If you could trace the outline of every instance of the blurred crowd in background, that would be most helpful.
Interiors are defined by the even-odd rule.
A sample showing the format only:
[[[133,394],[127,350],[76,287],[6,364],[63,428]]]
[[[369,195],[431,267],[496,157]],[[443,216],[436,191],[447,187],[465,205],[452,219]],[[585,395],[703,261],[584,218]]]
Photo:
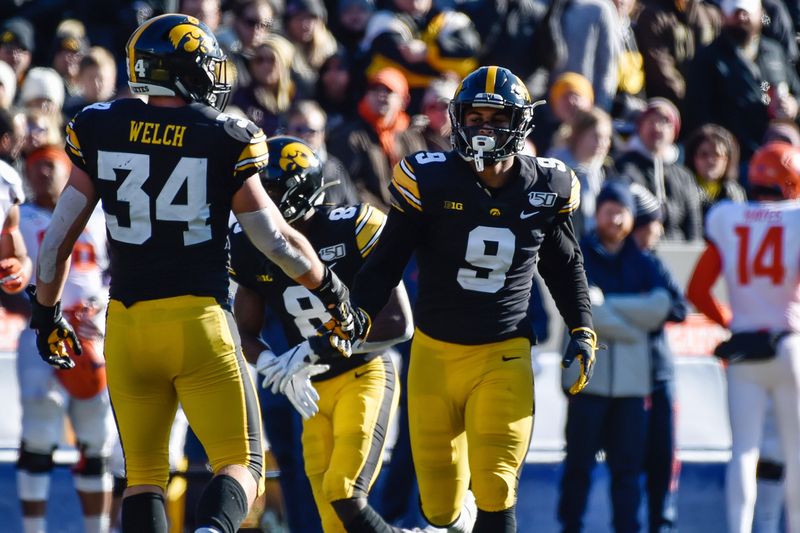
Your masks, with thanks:
[[[422,149],[450,149],[447,104],[461,78],[480,64],[506,66],[527,82],[534,98],[548,101],[537,109],[529,152],[558,158],[574,168],[583,185],[582,209],[577,222],[583,235],[592,229],[596,195],[606,179],[642,184],[660,203],[664,237],[677,240],[701,239],[703,214],[719,199],[745,199],[748,159],[769,138],[800,144],[797,120],[800,85],[796,68],[800,1],[721,0],[721,4],[694,0],[383,0],[246,0],[98,1],[20,0],[0,6],[0,134],[0,156],[24,172],[27,155],[42,145],[62,143],[63,122],[87,104],[130,96],[126,84],[125,39],[143,20],[163,12],[178,11],[197,17],[214,31],[230,57],[228,75],[234,89],[228,113],[243,113],[270,134],[285,133],[305,138],[325,159],[327,177],[340,180],[343,199],[364,199],[385,208],[391,167],[406,153]]]
[[[748,164],[753,153],[770,140],[800,145],[797,31],[800,27],[800,0],[531,0],[18,0],[0,5],[0,158],[24,175],[43,160],[62,173],[70,164],[62,150],[65,121],[86,105],[131,96],[126,83],[125,39],[146,19],[165,12],[180,12],[197,17],[214,31],[229,57],[227,72],[234,89],[226,113],[249,117],[269,135],[286,134],[303,138],[320,154],[326,179],[341,182],[328,198],[338,202],[366,201],[386,210],[390,202],[387,188],[394,164],[414,150],[450,150],[449,102],[462,78],[479,65],[503,65],[525,80],[534,99],[547,101],[536,109],[527,153],[560,159],[574,169],[581,183],[581,206],[574,222],[583,243],[590,283],[606,293],[666,290],[670,303],[649,327],[641,327],[651,361],[628,391],[608,387],[596,376],[582,406],[572,406],[567,427],[567,460],[559,514],[564,525],[579,524],[584,510],[570,502],[587,491],[586,473],[594,463],[594,451],[582,445],[602,429],[587,423],[610,406],[592,398],[633,397],[637,401],[615,404],[616,429],[605,445],[610,457],[636,457],[646,467],[650,497],[650,531],[672,530],[677,472],[675,460],[671,356],[663,335],[663,321],[684,319],[688,305],[667,270],[648,255],[660,239],[687,242],[703,239],[703,220],[710,207],[721,200],[747,201]],[[293,441],[300,427],[274,415],[275,444],[286,490],[298,495],[288,499],[289,522],[298,531],[313,531],[303,494],[302,470]],[[640,474],[622,464],[610,465],[620,483],[615,501],[618,531],[632,530],[623,520],[635,520],[639,491],[622,483]],[[379,507],[387,520],[396,520],[412,506],[407,487],[410,459],[398,459],[391,492]],[[613,219],[621,208],[630,224]],[[263,401],[267,413],[281,400]],[[624,277],[616,269],[638,264]],[[30,179],[24,186],[35,196]],[[413,271],[406,282],[413,289]]]

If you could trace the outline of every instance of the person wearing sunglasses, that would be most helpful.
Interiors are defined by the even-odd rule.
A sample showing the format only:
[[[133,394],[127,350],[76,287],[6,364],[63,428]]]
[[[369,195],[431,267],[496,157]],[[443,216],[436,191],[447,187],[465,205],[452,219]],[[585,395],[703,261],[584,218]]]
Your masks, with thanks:
[[[358,203],[358,193],[347,170],[339,159],[328,153],[326,142],[326,135],[327,115],[316,101],[310,100],[298,100],[292,105],[287,114],[285,133],[301,139],[310,145],[323,165],[323,174],[329,182],[339,182],[326,190],[326,201],[338,204],[353,204]]]

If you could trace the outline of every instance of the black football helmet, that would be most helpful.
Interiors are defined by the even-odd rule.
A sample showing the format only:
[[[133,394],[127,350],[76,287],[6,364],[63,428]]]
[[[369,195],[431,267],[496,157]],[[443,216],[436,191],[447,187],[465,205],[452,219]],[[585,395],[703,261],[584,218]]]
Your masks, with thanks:
[[[166,14],[146,20],[131,36],[126,46],[126,65],[130,88],[133,93],[157,96],[181,96],[188,102],[201,102],[222,111],[227,103],[231,88],[227,78],[227,59],[211,30],[196,18],[181,14]]]
[[[506,68],[495,66],[484,66],[474,71],[463,79],[449,105],[449,112],[452,124],[451,141],[454,149],[466,160],[474,160],[479,171],[483,169],[484,161],[490,164],[505,159],[523,150],[525,140],[532,129],[533,109],[544,101],[534,103],[524,82]],[[485,107],[508,110],[510,119],[509,128],[500,128],[489,125],[466,127],[464,118],[465,113],[474,107]],[[492,130],[493,136],[480,134],[480,130]]]
[[[325,183],[321,161],[311,147],[303,140],[289,136],[278,136],[267,139],[269,163],[260,173],[262,183],[270,196],[275,202],[286,221],[291,223],[305,215],[315,205],[321,201],[324,190],[335,183]]]

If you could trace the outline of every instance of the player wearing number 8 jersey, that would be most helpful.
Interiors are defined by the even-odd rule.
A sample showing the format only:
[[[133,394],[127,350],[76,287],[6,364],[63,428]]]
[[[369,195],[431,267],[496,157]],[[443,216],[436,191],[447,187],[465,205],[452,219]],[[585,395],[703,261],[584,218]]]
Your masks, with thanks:
[[[751,532],[756,494],[756,474],[767,406],[772,401],[785,458],[786,511],[788,530],[792,533],[800,532],[800,286],[800,192],[800,150],[788,144],[770,143],[757,151],[751,161],[748,177],[752,202],[745,204],[722,202],[711,208],[706,219],[707,248],[699,260],[688,286],[688,297],[699,310],[721,325],[730,329],[733,335],[727,345],[735,355],[726,369],[730,420],[732,433],[732,455],[725,478],[729,532],[738,533]],[[711,288],[720,274],[724,277],[730,301],[730,310],[712,297]]]
[[[561,161],[518,155],[532,126],[534,105],[523,82],[504,67],[482,67],[464,78],[449,108],[453,124],[453,152],[421,152],[406,157],[395,168],[390,188],[393,202],[382,237],[353,284],[353,302],[368,317],[380,310],[400,278],[410,255],[415,251],[419,268],[419,287],[408,384],[411,441],[423,513],[432,524],[453,531],[470,530],[459,511],[469,485],[474,493],[478,509],[474,532],[516,532],[515,507],[518,476],[528,449],[534,412],[530,346],[534,338],[527,315],[533,273],[537,265],[572,333],[564,365],[578,357],[583,372],[572,392],[578,392],[588,380],[593,362],[595,341],[582,256],[573,234],[571,214],[579,204],[579,184],[574,175]]]
[[[400,393],[393,363],[385,349],[392,345],[409,339],[412,332],[411,310],[405,290],[401,284],[377,319],[367,342],[353,348],[353,356],[330,363],[328,371],[314,367],[313,385],[309,377],[296,375],[283,391],[304,418],[302,442],[305,467],[325,532],[364,531],[393,532],[367,503],[367,495],[380,470],[386,437]],[[287,220],[307,237],[324,261],[349,283],[374,248],[384,226],[386,215],[370,205],[318,205],[327,186],[319,159],[306,143],[297,138],[282,136],[269,139],[270,164],[261,174],[265,187]],[[258,364],[275,362],[275,357],[260,338],[265,308],[269,307],[280,319],[290,347],[311,336],[330,316],[320,302],[305,289],[279,271],[256,250],[238,227],[234,226],[231,236],[231,257],[232,277],[239,284],[233,306],[245,354]],[[364,525],[377,520],[380,527],[366,530]],[[286,359],[294,354],[295,347],[278,359]]]
[[[38,330],[37,344],[41,356],[50,364],[68,369],[74,364],[63,349],[70,343],[80,353],[77,337],[61,316],[59,301],[70,250],[99,199],[106,214],[111,263],[111,279],[105,350],[109,392],[122,443],[128,483],[122,506],[122,529],[127,532],[167,532],[163,493],[168,474],[168,438],[178,401],[204,447],[215,474],[199,501],[197,521],[202,532],[235,532],[263,483],[262,436],[257,398],[242,353],[227,299],[227,223],[232,210],[254,244],[287,274],[310,289],[333,313],[346,318],[346,287],[321,263],[306,239],[287,225],[261,185],[256,172],[267,164],[268,154],[264,134],[248,120],[238,120],[221,113],[230,88],[225,75],[226,59],[209,28],[191,16],[167,14],[146,21],[131,35],[126,49],[129,83],[133,92],[149,95],[148,104],[135,99],[96,104],[83,109],[67,126],[67,152],[74,167],[43,240],[37,267],[37,286],[33,291],[32,327]]]

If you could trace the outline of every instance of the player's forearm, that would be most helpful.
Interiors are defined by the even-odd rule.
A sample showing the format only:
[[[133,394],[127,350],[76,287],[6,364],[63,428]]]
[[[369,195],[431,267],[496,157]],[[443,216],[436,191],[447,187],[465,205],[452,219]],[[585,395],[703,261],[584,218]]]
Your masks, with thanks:
[[[309,270],[304,274],[293,279],[308,289],[317,289],[322,283],[325,276],[325,266],[319,259],[317,254],[307,239],[292,227],[286,224],[287,229],[284,233],[290,245],[300,252],[303,256],[309,260]]]
[[[38,261],[36,268],[37,301],[44,306],[52,306],[60,300],[69,269],[70,259],[74,245],[84,228],[92,212],[94,204],[89,202],[87,196],[69,182],[62,194],[54,210],[51,222],[44,236],[40,247]]]
[[[239,283],[233,303],[233,312],[240,338],[245,359],[249,362],[255,364],[261,352],[270,348],[268,344],[261,338],[260,334],[264,321],[264,316],[266,303],[259,294]]]
[[[248,333],[245,333],[240,329],[241,346],[246,360],[252,364],[256,363],[260,354],[265,350],[271,350],[270,346],[259,336]]]
[[[41,260],[37,266],[36,295],[37,300],[42,306],[51,307],[60,301],[66,279],[68,274],[70,261],[69,256],[64,260],[58,260],[54,265],[54,269],[52,277],[49,281],[45,281],[40,277],[41,267]]]
[[[235,214],[252,244],[271,261],[282,269],[288,276],[310,289],[317,288],[322,282],[324,278],[324,267],[307,240],[289,226],[276,220],[274,214],[278,211],[270,211],[267,207],[259,210]]]
[[[592,317],[588,286],[583,263],[583,256],[574,236],[571,221],[567,219],[551,232],[543,244],[540,253],[539,271],[547,286],[554,300],[559,311],[570,330],[581,327],[592,328]]]
[[[373,322],[372,327],[366,341],[353,349],[354,353],[367,353],[381,351],[408,340],[413,336],[414,327],[411,306],[404,285],[402,283],[394,289],[387,305],[378,313]]]

